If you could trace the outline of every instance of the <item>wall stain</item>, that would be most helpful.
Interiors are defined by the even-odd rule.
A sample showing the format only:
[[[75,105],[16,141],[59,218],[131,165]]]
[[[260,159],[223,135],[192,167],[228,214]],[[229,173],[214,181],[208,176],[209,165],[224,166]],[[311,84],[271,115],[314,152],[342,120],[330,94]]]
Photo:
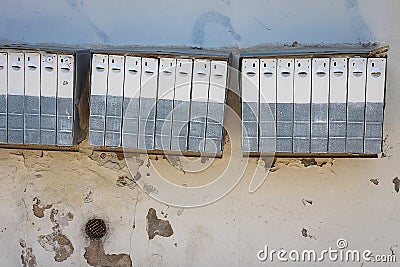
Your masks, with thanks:
[[[308,237],[308,238],[316,240],[316,238],[308,232],[308,230],[304,228],[302,228],[301,232],[302,236],[306,238]]]
[[[304,158],[300,160],[302,161],[301,162],[305,167],[314,166],[322,167],[327,164],[327,161],[318,162],[314,159],[316,158]]]
[[[370,182],[374,184],[375,185],[379,185],[379,179],[375,178],[371,179],[370,178]]]
[[[224,26],[235,40],[239,41],[241,40],[241,36],[235,31],[232,25],[231,20],[230,18],[217,12],[212,11],[208,12],[207,12],[202,15],[195,21],[192,32],[193,36],[193,43],[200,46],[204,44],[205,31],[204,31],[207,24],[212,23],[220,24],[220,25]]]
[[[395,177],[392,182],[393,182],[395,191],[397,192],[395,193],[399,193],[400,189],[400,179],[397,177]]]
[[[156,188],[152,185],[148,183],[144,183],[143,186],[143,190],[144,190],[146,194],[158,194],[158,192],[157,188]]]
[[[33,213],[34,215],[39,218],[43,218],[44,216],[44,211],[51,208],[52,206],[51,204],[45,205],[41,204],[41,201],[36,197],[32,200],[37,202],[32,206]]]
[[[46,235],[41,235],[38,237],[38,241],[41,246],[47,251],[51,252],[55,252],[54,260],[57,262],[61,262],[64,261],[73,254],[74,250],[74,248],[70,240],[65,235],[60,232],[53,232],[53,233]]]
[[[346,0],[346,3],[347,11],[349,14],[350,19],[350,23],[353,29],[353,32],[359,37],[357,37],[359,42],[370,42],[374,40],[374,38],[360,12],[358,0]]]
[[[107,254],[105,253],[103,244],[101,240],[90,240],[90,245],[85,248],[84,258],[85,258],[90,266],[100,266],[123,267],[129,267],[133,266],[131,261],[130,255],[126,254]]]
[[[126,165],[124,158],[120,159],[121,158],[119,154],[112,152],[105,152],[93,151],[93,153],[88,157],[91,159],[97,162],[98,166],[100,166],[105,167],[110,169],[119,170],[123,169]]]
[[[253,16],[253,19],[263,28],[267,30],[271,30],[273,29],[267,26],[258,19],[257,17]]]
[[[146,229],[148,234],[149,240],[151,240],[157,235],[164,237],[169,237],[173,235],[173,230],[168,220],[163,220],[158,218],[156,214],[156,210],[154,208],[150,208],[146,217],[147,221],[147,225]]]
[[[76,0],[66,0],[66,2],[71,8],[75,10],[75,12],[79,14],[81,17],[84,16],[84,18],[89,25],[96,34],[101,40],[104,43],[110,43],[111,41],[108,35],[102,30],[92,21],[84,14],[82,14],[82,13],[79,6],[82,6],[84,2],[85,1],[81,0],[79,4],[78,3]]]
[[[333,166],[334,164],[335,159],[333,158],[327,159],[329,158],[304,158],[300,159],[296,158],[279,158],[274,160],[269,169],[270,172],[276,172],[282,167],[289,167],[306,168],[314,166],[322,168],[328,168]],[[267,166],[269,166],[269,164],[265,164],[266,168],[266,172],[267,170]]]
[[[313,201],[312,200],[302,199],[302,204],[307,207],[312,205],[313,203]]]
[[[119,176],[116,182],[116,185],[119,187],[126,187],[126,186],[133,190],[137,188],[137,183],[135,182],[141,178],[138,179],[132,178],[126,175],[122,175],[120,176]],[[136,172],[138,173],[133,177],[141,177],[141,176],[140,172]]]
[[[19,242],[22,249],[21,256],[21,262],[23,267],[33,267],[37,266],[36,258],[34,254],[33,255],[33,251],[32,247],[27,247],[26,242],[25,240],[21,239],[20,238],[20,242]]]
[[[74,252],[74,248],[71,242],[67,236],[62,233],[64,227],[68,226],[69,222],[73,220],[74,216],[71,212],[61,212],[57,209],[53,208],[51,211],[49,218],[54,225],[52,228],[53,232],[49,234],[45,235],[40,235],[37,240],[40,245],[47,251],[51,252],[55,252],[54,260],[57,262],[62,262],[69,258]]]

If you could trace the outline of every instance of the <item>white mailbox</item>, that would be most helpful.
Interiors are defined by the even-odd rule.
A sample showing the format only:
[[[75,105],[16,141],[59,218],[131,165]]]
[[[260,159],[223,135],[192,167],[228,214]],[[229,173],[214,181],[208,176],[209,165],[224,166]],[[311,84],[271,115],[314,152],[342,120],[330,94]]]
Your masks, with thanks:
[[[126,56],[125,61],[125,68],[124,91],[123,114],[123,127],[122,144],[124,148],[137,148],[138,146],[139,117],[139,101],[140,91],[141,69],[141,58],[134,56]]]
[[[294,59],[284,59],[278,59],[277,84],[277,120],[276,122],[277,126],[276,137],[277,135],[276,146],[277,152],[293,152],[293,129],[294,101]]]
[[[187,150],[189,125],[189,121],[190,105],[192,81],[193,60],[185,58],[177,58],[176,74],[174,90],[174,106],[172,120],[172,127],[171,140],[171,150],[178,150],[183,151]]]
[[[364,141],[364,135],[365,121],[364,117],[365,109],[365,101],[366,79],[366,68],[367,58],[350,58],[349,61],[348,76],[347,121],[346,150],[347,153],[359,154],[363,153]]]
[[[154,150],[155,119],[155,115],[157,95],[158,59],[156,58],[142,58],[142,73],[141,80],[140,103],[140,115],[139,126],[138,147],[139,149]]]
[[[299,58],[295,60],[294,87],[294,114],[293,137],[293,152],[310,152],[310,114],[311,106],[310,108],[311,96],[311,79],[312,75],[311,68],[311,58]]]
[[[373,154],[382,152],[383,124],[384,99],[385,91],[386,69],[386,58],[369,58],[367,64],[367,73],[366,96],[365,119],[364,151],[364,153],[371,153]]]
[[[276,117],[276,95],[277,77],[276,72],[277,64],[277,60],[273,58],[269,58],[265,59],[260,59],[260,79],[259,114],[259,151],[271,153],[276,151],[276,123],[275,125]]]
[[[337,153],[345,153],[346,149],[346,116],[347,96],[348,58],[331,58],[330,67],[330,80],[329,113],[329,131],[328,152]]]
[[[100,54],[93,54],[92,60],[91,79],[90,111],[89,128],[89,143],[96,146],[104,146],[105,130],[106,102],[107,91],[108,77],[109,68],[108,59],[108,55]]]
[[[40,77],[41,67],[40,69],[41,62],[40,53],[32,52],[28,53],[25,53],[25,85],[24,108],[24,144],[40,144],[40,84],[41,82]]]
[[[259,112],[260,94],[259,87],[260,79],[259,70],[260,64],[259,59],[246,58],[242,60],[242,66],[241,70],[242,72],[241,81],[242,103],[242,150],[245,152],[251,152],[258,151],[259,145],[258,139],[259,133],[259,129],[258,125],[259,121]]]
[[[225,101],[227,81],[228,70],[226,61],[212,60],[211,63],[210,78],[210,82],[208,98],[207,118],[206,123],[205,152],[214,153],[219,153],[222,151],[223,131],[224,119]]]
[[[43,53],[41,56],[41,97],[40,101],[41,105],[41,144],[47,144],[56,145],[56,107],[57,85],[57,69],[58,63],[56,54]]]
[[[207,112],[207,106],[209,89],[210,79],[210,60],[206,59],[194,59],[193,73],[191,101],[190,124],[189,134],[188,151],[203,152],[205,151],[206,116]]]
[[[311,152],[328,152],[328,112],[329,90],[329,70],[330,58],[314,58],[312,64],[312,92],[311,115]]]
[[[119,147],[121,143],[122,119],[123,97],[124,69],[125,65],[125,60],[124,56],[120,55],[110,55],[109,58],[108,83],[107,92],[106,106],[105,145],[109,147]]]
[[[70,55],[58,54],[58,74],[57,81],[58,79],[57,94],[57,145],[65,146],[69,146],[73,145],[73,132],[74,110],[74,92],[75,64],[75,60],[72,54]]]
[[[0,143],[7,143],[7,92],[8,84],[7,86],[8,74],[7,76],[8,68],[7,60],[8,56],[7,53],[1,51],[0,56]]]
[[[23,136],[24,122],[24,85],[25,87],[24,79],[24,75],[25,63],[24,54],[19,52],[9,52],[8,55],[8,107],[8,143],[23,144],[24,140]]]
[[[154,148],[161,150],[171,150],[171,128],[173,108],[174,96],[174,92],[176,72],[176,58],[160,58],[159,67],[158,88],[157,105],[156,122],[155,139]]]

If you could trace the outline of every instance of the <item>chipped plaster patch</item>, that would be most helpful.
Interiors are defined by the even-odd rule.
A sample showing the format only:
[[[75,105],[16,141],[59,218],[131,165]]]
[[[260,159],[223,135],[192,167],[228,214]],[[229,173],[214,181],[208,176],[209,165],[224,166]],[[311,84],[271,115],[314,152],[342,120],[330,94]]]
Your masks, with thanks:
[[[57,262],[61,262],[64,261],[73,254],[74,250],[74,248],[70,240],[63,234],[59,232],[53,232],[53,233],[46,235],[41,235],[38,237],[38,241],[41,246],[47,251],[51,252],[55,252],[54,260]]]
[[[129,267],[133,266],[131,261],[130,255],[126,254],[107,254],[105,253],[103,244],[101,240],[90,240],[90,245],[85,248],[84,258],[85,258],[90,266],[102,266],[125,267]]]
[[[163,220],[158,218],[156,214],[156,210],[152,208],[150,208],[146,217],[147,221],[147,227],[146,227],[149,239],[150,240],[151,240],[157,235],[165,237],[168,237],[173,235],[173,230],[168,220]]]

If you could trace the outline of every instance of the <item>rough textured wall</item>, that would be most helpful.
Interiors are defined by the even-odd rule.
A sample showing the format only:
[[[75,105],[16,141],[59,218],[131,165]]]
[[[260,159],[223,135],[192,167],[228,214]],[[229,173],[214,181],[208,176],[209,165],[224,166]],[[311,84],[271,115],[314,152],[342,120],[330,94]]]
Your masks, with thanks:
[[[400,261],[399,205],[400,201],[399,185],[400,133],[398,105],[400,99],[399,84],[400,39],[398,32],[400,4],[397,0],[377,1],[336,0],[328,1],[228,1],[115,1],[1,1],[0,38],[15,42],[75,44],[148,45],[183,45],[209,47],[236,46],[245,47],[274,43],[313,43],[381,42],[391,45],[388,62],[388,78],[384,152],[386,157],[379,159],[332,159],[312,161],[297,159],[278,159],[266,182],[255,194],[249,194],[247,188],[257,161],[252,159],[242,181],[230,194],[214,204],[194,209],[183,209],[171,207],[152,200],[132,181],[121,155],[94,153],[84,145],[78,153],[6,150],[0,150],[0,177],[2,184],[0,192],[0,266],[131,266],[202,266],[266,266],[257,260],[257,251],[267,245],[272,249],[326,249],[335,245],[337,239],[346,238],[351,249],[371,249],[376,254],[395,254]],[[212,166],[201,174],[185,174],[162,157],[152,157],[148,168],[147,159],[137,162],[136,178],[149,179],[154,175],[150,166],[164,169],[172,181],[185,185],[201,185],[226,164],[227,158],[215,160]],[[104,218],[109,232],[100,240],[90,241],[85,235],[85,223],[93,217]],[[239,164],[244,159],[234,158],[234,164]]]

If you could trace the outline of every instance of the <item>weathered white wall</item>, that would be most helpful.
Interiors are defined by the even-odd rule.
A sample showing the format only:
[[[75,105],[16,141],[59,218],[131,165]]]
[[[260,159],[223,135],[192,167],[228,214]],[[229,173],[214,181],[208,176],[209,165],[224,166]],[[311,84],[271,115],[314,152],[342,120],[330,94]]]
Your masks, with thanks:
[[[380,1],[375,5],[373,1],[339,0],[318,1],[312,0],[297,1],[263,0],[244,1],[226,0],[184,1],[180,0],[164,1],[160,0],[148,1],[135,1],[123,0],[112,2],[105,0],[67,0],[61,1],[43,0],[39,1],[3,0],[2,5],[0,29],[2,38],[21,42],[75,44],[147,45],[180,45],[210,47],[233,46],[247,47],[267,43],[291,43],[295,41],[302,43],[334,43],[375,41],[376,33],[371,31],[368,22],[372,19],[367,17],[369,11],[380,12],[373,6],[378,5],[383,12],[388,4],[394,1]],[[371,18],[376,16],[370,13]]]
[[[387,103],[385,116],[385,159],[328,159],[325,165],[305,167],[299,160],[278,159],[275,170],[261,188],[255,194],[248,194],[247,189],[256,160],[251,160],[248,172],[238,186],[222,200],[202,208],[184,210],[166,206],[151,199],[137,187],[117,183],[118,177],[129,174],[123,162],[108,153],[103,160],[96,153],[90,159],[91,150],[84,147],[80,153],[0,150],[0,266],[21,266],[21,255],[31,260],[33,267],[33,255],[37,266],[89,266],[83,253],[90,244],[83,231],[87,219],[97,216],[104,218],[109,228],[108,234],[103,240],[105,253],[129,254],[134,266],[266,266],[257,260],[256,252],[266,245],[274,249],[324,249],[334,247],[337,238],[346,238],[351,249],[371,249],[376,254],[396,254],[400,261],[400,193],[396,193],[392,180],[400,174],[400,129],[398,105],[400,101],[400,74],[400,37],[398,33],[400,2],[396,0],[376,1],[371,0],[291,1],[243,1],[235,0],[213,1],[83,1],[34,1],[2,0],[0,6],[0,38],[12,42],[43,43],[56,43],[72,45],[94,44],[127,45],[183,45],[209,47],[238,46],[242,48],[264,44],[293,42],[317,44],[333,43],[378,42],[389,44]],[[198,175],[183,174],[171,167],[167,160],[152,158],[151,165],[168,171],[171,177],[183,177],[185,184],[195,184],[213,174],[226,163],[226,159],[217,160],[211,169]],[[169,237],[156,237],[149,241],[146,231],[146,216],[150,207],[156,208],[158,218],[169,220],[175,234]],[[71,243],[75,251],[63,251],[61,256],[70,255],[61,262],[55,262],[52,242],[39,236],[51,234],[58,239],[62,233]],[[49,205],[40,219],[31,209],[40,200],[39,208]],[[152,173],[148,177],[145,165],[141,171],[143,179],[151,179]],[[302,236],[302,228],[307,229],[311,238]],[[379,185],[374,185],[369,179],[379,178]],[[302,203],[302,199],[312,200],[312,205]],[[238,164],[242,158],[233,158]]]

